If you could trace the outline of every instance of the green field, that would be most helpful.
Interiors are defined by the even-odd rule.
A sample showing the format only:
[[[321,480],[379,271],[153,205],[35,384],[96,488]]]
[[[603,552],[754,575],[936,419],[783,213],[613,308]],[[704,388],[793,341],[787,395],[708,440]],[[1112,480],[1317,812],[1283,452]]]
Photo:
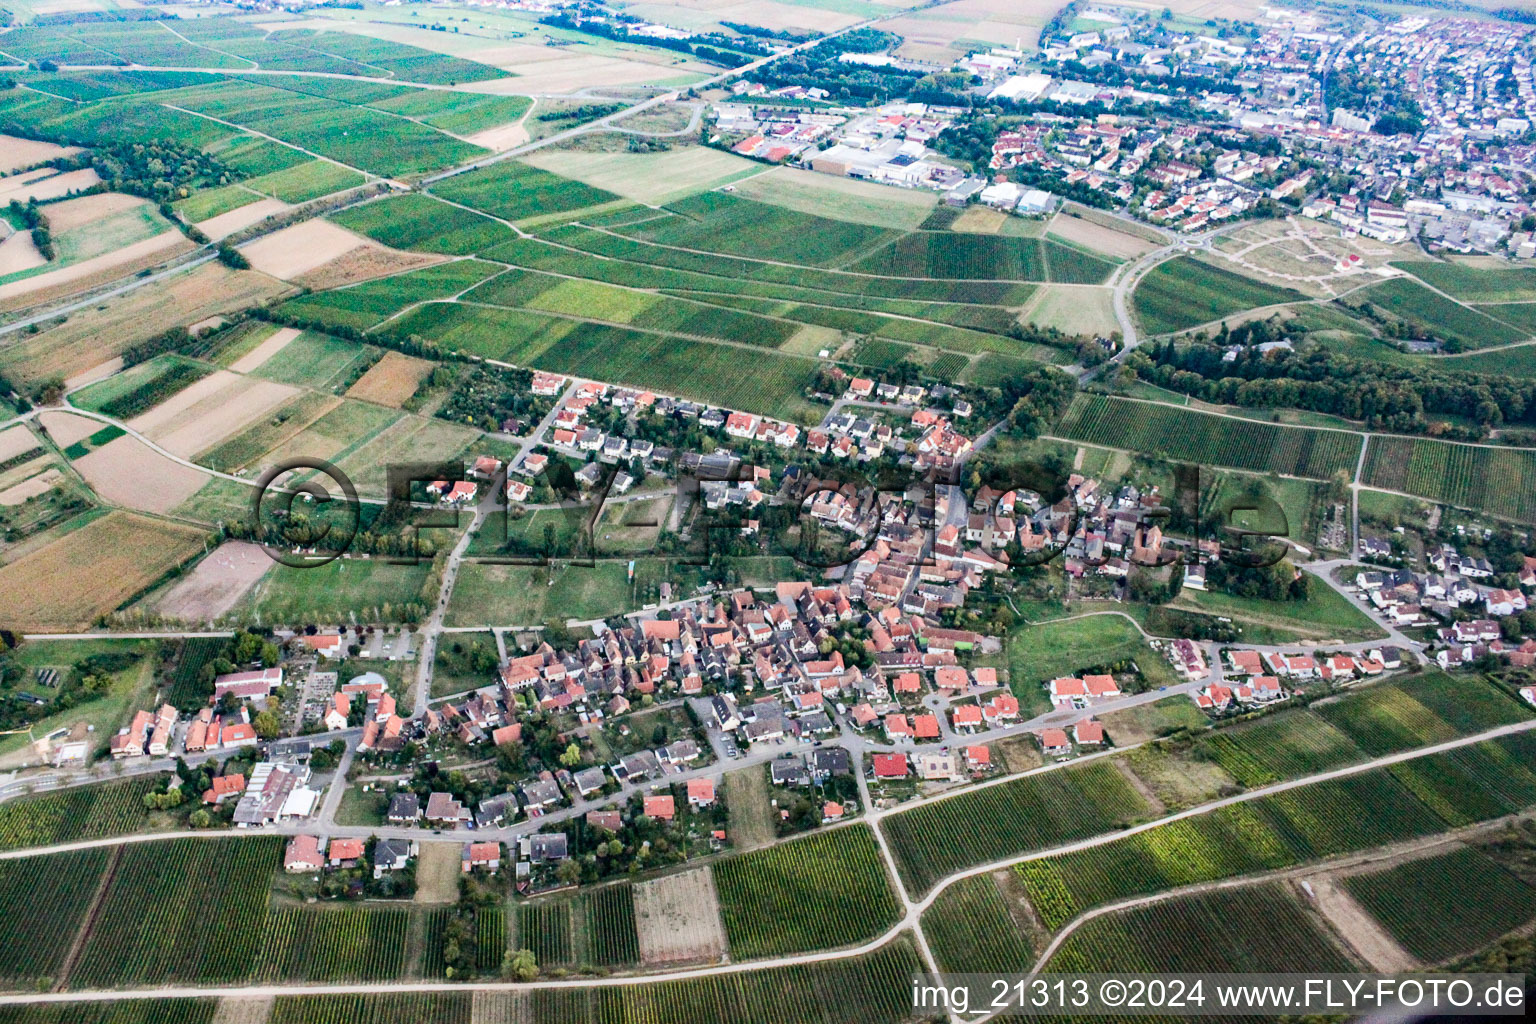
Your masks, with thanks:
[[[335,164],[315,160],[243,182],[246,187],[289,203],[298,204],[363,184],[365,179],[361,174]]]
[[[514,161],[504,160],[494,164],[441,180],[432,186],[433,192],[447,200],[477,209],[505,220],[518,221],[567,213],[620,200],[615,194]]]
[[[1152,808],[1111,762],[1092,763],[1043,772],[936,801],[887,817],[881,822],[907,888],[916,895],[924,892],[937,880],[959,869],[1108,832],[1149,814]]]
[[[271,880],[281,861],[282,840],[277,837],[230,839],[187,839],[125,845],[70,983],[78,987],[157,984],[174,981],[236,982],[247,978],[262,944]],[[220,941],[205,942],[208,920],[220,921]]]
[[[1536,450],[1458,444],[1422,438],[1380,435],[1371,438],[1361,482],[1386,490],[1399,491],[1524,522],[1536,522]]]
[[[344,210],[330,218],[341,226],[367,236],[394,248],[459,255],[467,255],[482,252],[514,237],[510,229],[485,216],[449,205],[422,194],[412,194],[389,197]]]
[[[253,976],[259,981],[317,981],[386,980],[403,976],[412,915],[409,907],[369,906],[330,908],[284,907],[268,915],[260,943],[261,955]]]
[[[408,273],[323,292],[301,296],[279,306],[279,313],[328,326],[343,325],[366,330],[413,304],[456,296],[498,272],[501,268],[483,261],[467,259],[451,261]]]
[[[1261,598],[1248,598],[1217,591],[1182,590],[1172,608],[1230,618],[1241,628],[1243,640],[1250,643],[1284,644],[1303,639],[1332,640],[1351,642],[1383,638],[1385,634],[1379,625],[1342,595],[1319,579],[1312,578],[1306,600],[1271,601]]]
[[[1399,277],[1351,293],[1345,301],[1351,307],[1375,306],[1420,327],[1430,336],[1474,349],[1509,343],[1525,339],[1528,333],[1446,298],[1411,279]]]
[[[315,568],[296,568],[275,564],[237,606],[235,613],[262,622],[310,623],[356,616],[359,621],[387,621],[401,614],[402,606],[422,602],[422,589],[429,575],[430,564],[397,564],[378,559],[337,559]],[[386,605],[395,611],[393,616],[385,613]]]
[[[1482,268],[1437,261],[1400,261],[1391,265],[1411,274],[1433,287],[1467,303],[1491,303],[1536,301],[1536,268]]]
[[[1093,919],[1072,933],[1044,967],[1049,972],[1190,972],[1201,971],[1247,973],[1306,971],[1349,972],[1356,966],[1288,888],[1279,882],[1176,897]]]
[[[1342,879],[1343,885],[1359,904],[1370,912],[1407,951],[1428,965],[1477,951],[1536,917],[1536,889],[1515,877],[1476,849],[1461,848],[1442,855],[1416,860],[1377,873],[1351,875]]]
[[[802,397],[818,365],[815,360],[763,350],[642,332],[602,324],[584,323],[520,310],[440,304],[416,309],[389,326],[392,333],[421,335],[447,348],[538,369],[654,389],[738,409],[809,423],[818,421],[822,410]]]
[[[1375,769],[1342,778],[1303,786],[1162,825],[1128,837],[1064,855],[1027,862],[1018,867],[1035,908],[1047,927],[1053,930],[1089,908],[1110,901],[1260,871],[1277,869],[1323,857],[1362,850],[1441,831],[1448,825],[1384,769]],[[1475,750],[1492,751],[1487,756],[1513,764],[1532,746],[1524,735],[1478,745]],[[1531,786],[1536,784],[1536,774],[1522,766],[1511,769]]]
[[[1274,287],[1193,257],[1179,256],[1159,265],[1141,279],[1132,294],[1132,304],[1138,318],[1149,335],[1179,331],[1214,321],[1251,308],[1304,299],[1302,294],[1291,289]]]
[[[70,402],[77,407],[121,419],[131,419],[213,372],[213,367],[176,355],[164,355],[140,364],[71,395]]]
[[[1202,413],[1180,407],[1080,393],[1054,432],[1086,443],[1143,452],[1170,460],[1324,479],[1342,470],[1352,474],[1358,458],[1362,437],[1341,431],[1285,426]]]
[[[1154,685],[1166,685],[1176,682],[1164,659],[1148,646],[1134,623],[1117,614],[1102,614],[1056,622],[1048,621],[1018,626],[1007,637],[1002,658],[997,660],[1008,669],[1008,682],[1027,710],[1047,710],[1047,695],[1042,685],[1054,678],[1071,675],[1088,668],[1133,660]]]
[[[38,979],[57,977],[113,852],[107,847],[95,847],[52,856],[0,861],[0,982],[11,988],[33,987]],[[39,899],[40,893],[48,893],[48,899]]]
[[[712,870],[733,960],[769,956],[854,944],[877,936],[900,916],[873,834],[861,824],[824,832],[720,861]]]
[[[922,915],[922,928],[942,972],[1020,974],[1028,972],[1033,965],[1035,953],[1015,922],[993,876],[985,874],[964,878],[944,890]]]
[[[357,370],[379,358],[379,350],[316,332],[307,331],[292,339],[274,358],[269,359],[252,372],[253,376],[281,383],[325,390],[335,385],[351,381]]]
[[[0,849],[14,849],[95,839],[138,831],[146,827],[146,817],[143,796],[153,788],[157,780],[153,776],[98,785],[81,786],[0,803]]]
[[[1349,737],[1310,711],[1293,711],[1264,717],[1255,722],[1215,731],[1199,740],[1195,748],[1197,754],[1214,762],[1245,787],[1252,788],[1291,778],[1314,774],[1365,759],[1365,755]]]

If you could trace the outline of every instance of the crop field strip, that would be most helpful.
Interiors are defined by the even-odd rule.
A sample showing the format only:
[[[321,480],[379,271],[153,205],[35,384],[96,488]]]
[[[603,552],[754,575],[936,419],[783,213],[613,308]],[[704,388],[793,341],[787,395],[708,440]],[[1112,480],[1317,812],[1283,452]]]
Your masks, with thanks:
[[[228,645],[228,641],[221,637],[189,637],[184,642],[172,676],[167,701],[179,707],[191,706],[212,692],[211,682],[205,685],[202,678],[202,669],[212,660],[218,657]]]
[[[1366,759],[1365,753],[1346,735],[1312,712],[1304,710],[1266,717],[1235,727],[1215,730],[1196,741],[1196,751],[1220,767],[1245,787],[1257,787],[1288,779],[1322,772]]]
[[[187,982],[234,983],[247,978],[262,949],[271,880],[281,861],[282,840],[278,837],[182,839],[127,845],[70,982],[78,988]],[[208,922],[219,922],[218,940],[209,942]]]
[[[472,259],[463,259],[327,291],[300,296],[277,307],[280,313],[329,327],[346,326],[366,331],[410,306],[427,301],[444,299],[460,294],[504,270],[498,265]]]
[[[1290,972],[1351,972],[1357,967],[1326,931],[1303,908],[1297,897],[1283,884],[1271,883],[1181,896],[1095,918],[1072,933],[1043,968],[1051,972],[1222,972],[1245,973]]]
[[[1348,306],[1359,310],[1368,304],[1417,325],[1434,337],[1472,349],[1508,344],[1526,339],[1529,333],[1494,317],[1447,298],[1407,277],[1396,277],[1351,293],[1342,302]]]
[[[138,831],[143,828],[145,810],[143,798],[158,782],[155,776],[59,790],[42,795],[19,798],[0,804],[0,849],[15,849],[97,839]]]
[[[1035,953],[1010,916],[1006,903],[990,873],[967,877],[946,888],[922,916],[922,927],[941,972],[1016,974],[1026,973],[1032,968]]]
[[[1403,492],[1528,523],[1536,522],[1536,449],[1468,445],[1422,438],[1374,435],[1364,464],[1362,484],[1380,489]]]
[[[111,1001],[84,1001],[65,1003],[8,1004],[0,1007],[0,1024],[211,1024],[220,1003],[219,999],[186,999]]]
[[[1414,860],[1380,872],[1350,875],[1340,880],[1345,889],[1411,954],[1428,965],[1480,950],[1507,933],[1536,919],[1536,889],[1513,875],[1477,849],[1468,847],[1433,857]]]
[[[350,981],[389,980],[403,975],[412,914],[408,906],[363,905],[328,908],[289,906],[271,912],[261,938],[254,981]]]
[[[1098,835],[1150,813],[1151,807],[1114,765],[1106,761],[1047,771],[937,801],[883,819],[880,825],[889,841],[904,884],[914,893],[924,893],[935,881],[955,871],[1005,857]]]
[[[1061,436],[1099,446],[1142,452],[1199,465],[1213,465],[1326,480],[1341,470],[1353,476],[1363,437],[1344,431],[1279,425],[1197,412],[1182,407],[1079,393],[1054,431]]]
[[[867,825],[858,824],[824,832],[722,860],[712,868],[733,960],[769,956],[857,943],[879,934],[900,916],[874,836]]]
[[[1184,330],[1256,307],[1303,300],[1307,297],[1292,289],[1275,287],[1205,261],[1186,256],[1177,256],[1158,265],[1141,279],[1132,294],[1132,307],[1147,333],[1153,335]]]
[[[1491,685],[1454,680],[1436,671],[1418,677],[1379,685],[1337,699],[1314,705],[1312,711],[1348,736],[1369,756],[1381,756],[1528,719],[1532,714]]]
[[[29,987],[40,978],[57,978],[114,851],[109,847],[94,847],[51,856],[0,861],[0,975],[0,984],[15,988]]]
[[[1396,779],[1391,769],[1380,768],[1260,797],[1171,822],[1083,850],[1028,861],[1017,866],[1033,905],[1046,927],[1054,930],[1085,910],[1101,904],[1195,884],[1295,866],[1305,862],[1429,835],[1466,822],[1444,820]],[[1526,732],[1415,760],[1428,773],[1457,753],[1474,764],[1468,775],[1499,795],[1477,817],[1486,821],[1536,804],[1536,773],[1528,767],[1536,742]]]
[[[640,960],[639,945],[632,886],[627,882],[602,887],[580,894],[578,913],[581,921],[578,937],[586,949],[582,962],[606,966],[636,963]]]

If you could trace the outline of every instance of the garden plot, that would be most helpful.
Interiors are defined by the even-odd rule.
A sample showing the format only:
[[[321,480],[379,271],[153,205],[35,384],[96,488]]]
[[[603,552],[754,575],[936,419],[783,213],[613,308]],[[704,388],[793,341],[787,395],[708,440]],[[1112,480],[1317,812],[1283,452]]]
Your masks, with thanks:
[[[257,369],[301,334],[300,330],[292,328],[282,328],[275,331],[267,338],[232,364],[230,368],[237,373],[249,373]]]
[[[255,269],[285,280],[294,278],[316,269],[366,244],[366,239],[325,220],[317,219],[298,224],[257,240],[241,250]]]
[[[231,371],[218,371],[192,384],[127,424],[174,454],[186,458],[245,428],[297,394],[297,389],[283,384],[247,378]]]
[[[272,565],[272,559],[260,545],[245,541],[229,541],[219,546],[150,604],[154,612],[167,618],[190,622],[210,622],[227,613],[266,572]]]
[[[75,460],[73,466],[102,498],[111,503],[152,512],[168,512],[197,492],[208,479],[203,472],[169,459],[131,435],[123,435]]]
[[[701,960],[717,961],[725,955],[729,946],[719,912],[719,902],[711,870],[705,866],[634,885],[635,912],[641,960],[646,964]]]

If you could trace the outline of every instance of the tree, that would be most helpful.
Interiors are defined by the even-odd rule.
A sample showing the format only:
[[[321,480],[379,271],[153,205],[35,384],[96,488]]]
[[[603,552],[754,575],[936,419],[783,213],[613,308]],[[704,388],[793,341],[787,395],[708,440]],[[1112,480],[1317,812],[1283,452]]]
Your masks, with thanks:
[[[501,968],[501,974],[503,978],[521,981],[530,981],[536,978],[540,972],[535,955],[531,950],[525,949],[510,950],[505,954]]]
[[[212,823],[212,817],[208,810],[200,808],[191,813],[188,820],[189,826],[195,829],[200,829],[210,827]]]
[[[280,730],[280,724],[276,715],[270,709],[257,714],[254,719],[253,726],[258,736],[266,741],[278,737]]]
[[[572,742],[560,756],[560,763],[566,767],[574,767],[580,764],[582,759],[580,749],[578,744]]]
[[[558,880],[565,884],[575,884],[579,882],[581,877],[581,867],[579,862],[573,859],[567,859],[562,861],[557,865],[555,873]]]

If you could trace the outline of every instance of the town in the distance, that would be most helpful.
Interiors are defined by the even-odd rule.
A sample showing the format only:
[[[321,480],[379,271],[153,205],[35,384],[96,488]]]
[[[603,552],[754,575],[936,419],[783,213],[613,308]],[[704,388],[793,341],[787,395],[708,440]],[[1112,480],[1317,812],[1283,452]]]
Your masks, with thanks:
[[[1119,0],[450,0],[0,0],[0,1024],[614,1024],[887,1024],[990,1019],[954,979],[1116,975],[1501,976],[1516,994],[1536,966],[1536,12],[1530,0]]]

